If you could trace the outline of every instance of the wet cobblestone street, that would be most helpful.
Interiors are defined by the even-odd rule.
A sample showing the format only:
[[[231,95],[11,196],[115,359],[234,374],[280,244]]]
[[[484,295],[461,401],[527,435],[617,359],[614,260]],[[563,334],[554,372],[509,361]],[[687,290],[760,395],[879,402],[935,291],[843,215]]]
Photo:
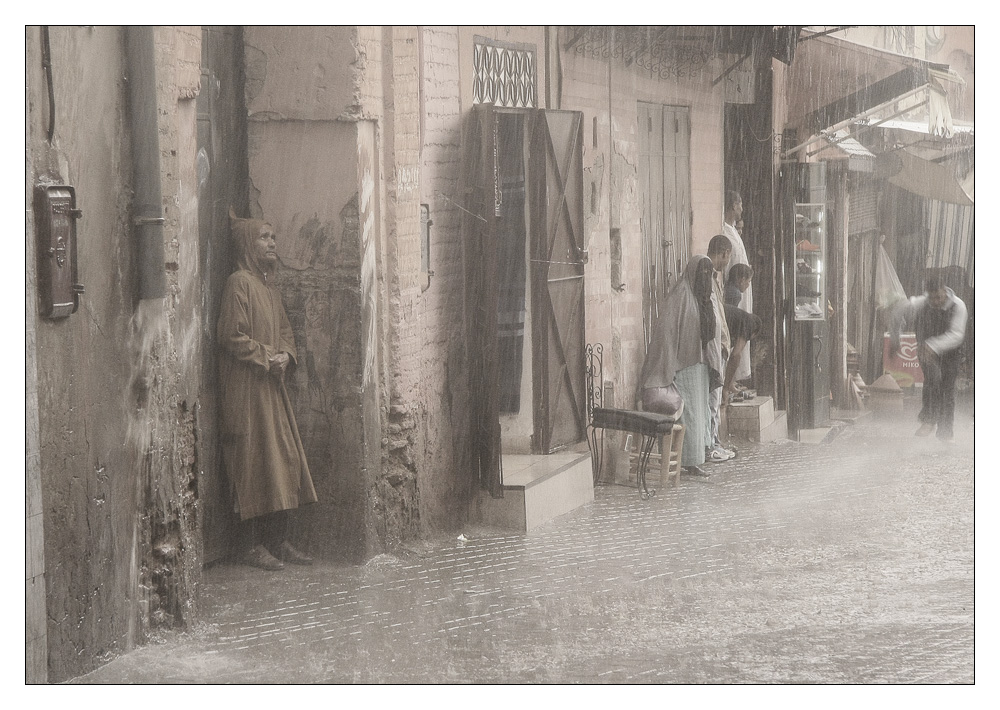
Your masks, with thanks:
[[[524,535],[469,529],[465,543],[454,534],[416,545],[400,556],[381,555],[361,566],[320,565],[267,572],[224,563],[206,570],[201,597],[201,621],[192,632],[166,636],[75,681],[87,683],[965,683],[974,682],[974,456],[971,408],[959,409],[954,445],[913,437],[916,420],[868,420],[845,428],[829,442],[815,445],[788,442],[741,446],[738,459],[711,467],[710,479],[687,479],[643,502],[633,487],[599,485],[594,502]]]

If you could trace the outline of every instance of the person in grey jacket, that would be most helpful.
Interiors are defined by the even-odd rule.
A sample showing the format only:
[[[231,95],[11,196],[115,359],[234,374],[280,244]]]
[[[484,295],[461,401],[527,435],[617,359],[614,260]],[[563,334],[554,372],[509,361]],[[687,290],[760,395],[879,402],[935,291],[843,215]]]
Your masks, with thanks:
[[[891,325],[891,347],[893,355],[899,351],[899,335],[904,322],[914,329],[918,346],[918,359],[924,378],[922,397],[922,408],[918,416],[921,425],[916,436],[928,436],[937,429],[937,438],[947,442],[952,442],[955,401],[955,384],[960,363],[960,348],[964,341],[968,315],[965,303],[949,288],[936,279],[928,279],[925,284],[925,293],[898,304],[893,314]]]

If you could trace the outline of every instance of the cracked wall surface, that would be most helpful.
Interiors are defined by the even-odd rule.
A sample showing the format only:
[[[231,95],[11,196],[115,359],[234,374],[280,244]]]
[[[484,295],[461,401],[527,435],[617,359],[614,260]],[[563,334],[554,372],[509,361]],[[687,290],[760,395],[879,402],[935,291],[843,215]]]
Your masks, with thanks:
[[[85,287],[78,312],[64,319],[36,321],[37,399],[41,501],[43,522],[49,681],[58,681],[89,670],[102,660],[131,649],[158,626],[176,626],[188,622],[200,573],[196,459],[199,304],[193,288],[197,281],[197,204],[194,192],[194,99],[199,91],[200,29],[157,27],[155,37],[167,293],[165,299],[138,303],[131,224],[130,126],[126,109],[122,27],[50,27],[54,107],[53,141],[45,140],[50,118],[47,80],[41,64],[41,28],[26,29],[26,61],[32,181],[73,184],[82,215],[77,224],[79,280]],[[99,121],[74,121],[74,117],[101,116]]]
[[[378,286],[374,199],[379,177],[371,155],[364,160],[359,152],[365,125],[358,118],[359,39],[355,28],[255,28],[247,28],[244,36],[247,65],[248,154],[251,185],[251,212],[275,226],[281,267],[276,281],[294,331],[299,361],[289,378],[289,390],[319,501],[300,510],[295,534],[306,548],[323,557],[359,561],[370,555],[379,538],[372,514],[381,438],[378,432],[378,342],[373,330],[378,324],[377,303],[371,303]]]

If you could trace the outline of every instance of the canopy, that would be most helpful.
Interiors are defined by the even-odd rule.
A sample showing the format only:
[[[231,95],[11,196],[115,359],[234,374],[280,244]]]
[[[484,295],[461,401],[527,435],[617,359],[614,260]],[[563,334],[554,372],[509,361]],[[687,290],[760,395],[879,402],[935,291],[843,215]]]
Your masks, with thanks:
[[[918,157],[904,150],[900,150],[893,153],[880,156],[880,160],[887,159],[899,166],[889,178],[889,182],[905,190],[923,197],[965,206],[973,206],[973,200],[959,182],[953,170],[949,166],[936,163]]]

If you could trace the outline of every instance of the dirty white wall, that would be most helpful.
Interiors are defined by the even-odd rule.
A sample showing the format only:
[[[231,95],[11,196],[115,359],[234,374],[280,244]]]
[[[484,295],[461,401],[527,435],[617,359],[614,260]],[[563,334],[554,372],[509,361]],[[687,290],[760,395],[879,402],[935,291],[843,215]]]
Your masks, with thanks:
[[[627,67],[620,57],[596,58],[574,51],[560,53],[562,95],[555,98],[561,108],[583,111],[585,132],[584,149],[585,184],[592,181],[598,193],[597,210],[586,215],[587,241],[591,257],[587,269],[587,342],[603,342],[605,380],[613,382],[617,407],[634,407],[634,394],[644,355],[642,311],[642,269],[638,159],[638,101],[689,108],[691,130],[690,173],[692,220],[692,254],[704,253],[712,236],[721,232],[723,208],[723,138],[724,120],[722,83],[712,87],[712,81],[723,69],[717,58],[695,75],[660,78],[636,64]],[[611,282],[610,228],[621,229],[623,292],[613,290]]]

